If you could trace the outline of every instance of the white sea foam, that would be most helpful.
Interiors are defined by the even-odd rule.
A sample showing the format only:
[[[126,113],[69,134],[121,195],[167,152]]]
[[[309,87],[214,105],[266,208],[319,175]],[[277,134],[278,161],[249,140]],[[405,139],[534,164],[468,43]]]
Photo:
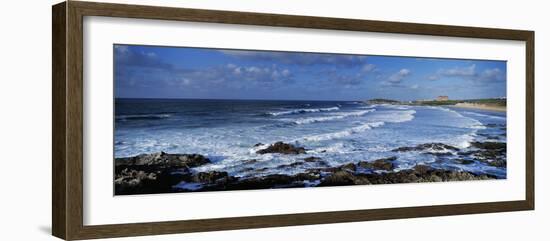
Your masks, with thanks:
[[[373,128],[382,126],[386,123],[398,123],[410,121],[414,119],[415,110],[403,110],[399,111],[388,112],[383,114],[382,113],[383,121],[379,121],[363,122],[357,126],[342,130],[342,131],[333,132],[308,136],[301,138],[301,141],[322,141],[342,138],[358,133],[364,132]]]
[[[456,111],[448,108],[442,107],[437,107],[429,106],[428,108],[441,110],[444,111],[448,112],[456,116],[457,117],[464,118],[464,119],[469,121],[469,123],[465,123],[459,127],[465,128],[478,129],[486,129],[486,128],[481,122],[476,119],[469,117],[467,117]]]
[[[323,134],[308,136],[301,139],[304,141],[321,141],[341,138],[346,137],[351,135],[369,130],[373,128],[381,126],[385,124],[384,122],[374,122],[370,123],[365,123],[359,126],[354,127],[341,131]]]
[[[470,146],[471,144],[475,139],[476,133],[477,131],[470,132],[472,133],[462,135],[456,138],[457,140],[455,144],[454,142],[454,145],[460,148],[466,148]]]
[[[334,107],[324,108],[304,109],[295,109],[286,111],[274,112],[269,112],[268,114],[273,116],[288,115],[296,114],[309,113],[322,112],[335,111],[340,109],[340,108],[336,106]]]
[[[464,113],[480,117],[490,118],[493,119],[506,120],[506,118],[501,116],[497,116],[485,114],[478,113],[472,112],[466,112],[468,111],[464,112]]]
[[[407,110],[411,109],[410,107],[402,105],[388,105],[384,107],[391,109],[403,110]]]
[[[373,109],[368,109],[370,110],[359,111],[349,112],[339,113],[334,115],[328,116],[317,117],[303,118],[296,119],[294,120],[290,119],[286,119],[286,121],[292,122],[292,123],[300,125],[301,124],[308,124],[320,122],[330,121],[342,119],[350,117],[357,117],[362,116],[368,113],[376,111]]]
[[[336,143],[321,147],[311,150],[308,152],[312,154],[331,153],[345,153],[345,146],[343,142],[336,142]]]
[[[398,123],[410,121],[414,119],[414,114],[417,112],[414,110],[403,110],[405,111],[400,111],[389,114],[388,115],[388,120],[385,122]]]

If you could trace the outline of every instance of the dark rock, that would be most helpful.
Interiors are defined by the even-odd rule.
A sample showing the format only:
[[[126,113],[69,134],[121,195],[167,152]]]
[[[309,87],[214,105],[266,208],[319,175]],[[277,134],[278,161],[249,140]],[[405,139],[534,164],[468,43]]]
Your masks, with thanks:
[[[162,152],[157,153],[149,154],[144,154],[132,157],[124,158],[115,158],[115,166],[124,166],[155,165],[159,166],[182,167],[195,167],[210,163],[209,159],[199,154],[169,154]]]
[[[357,180],[356,176],[349,172],[345,171],[338,171],[334,173],[327,177],[322,180],[319,186],[335,186],[352,185],[356,184]]]
[[[313,170],[318,172],[333,173],[341,171],[353,172],[357,171],[357,165],[354,163],[349,163],[334,167],[319,168],[315,169],[310,169],[308,170]]]
[[[424,144],[421,144],[414,147],[400,147],[392,150],[392,151],[397,152],[418,151],[427,151],[425,150],[432,151],[457,151],[460,149],[459,148],[445,144],[441,143],[428,143]]]
[[[157,174],[155,173],[148,173],[142,170],[139,171],[135,170],[126,168],[123,170],[115,176],[115,184],[125,184],[129,186],[135,186],[139,185],[142,181],[147,180],[156,180],[157,178]]]
[[[311,181],[318,180],[320,179],[320,175],[319,173],[311,172],[307,172],[305,173],[300,173],[295,175],[294,177],[296,181]]]
[[[295,163],[285,164],[284,164],[277,166],[277,168],[281,168],[296,167],[304,164],[304,162],[293,162]]]
[[[404,171],[396,172],[392,172],[377,174],[367,174],[366,177],[372,185],[373,184],[383,184],[404,183],[413,183],[418,182],[419,179],[417,175],[415,175],[414,171],[410,170],[406,170]]]
[[[379,170],[383,170],[390,171],[394,169],[395,167],[393,163],[393,162],[398,158],[394,156],[386,158],[378,159],[374,161],[370,162],[362,161],[358,163],[358,166],[365,168]]]
[[[267,175],[269,176],[260,177],[256,177],[238,180],[237,182],[234,182],[227,185],[228,190],[242,190],[259,189],[263,189],[274,188],[278,186],[287,186],[292,184],[295,180],[292,176],[277,174]]]
[[[434,170],[435,169],[429,166],[425,165],[418,164],[420,165],[416,165],[413,169],[415,172],[422,175]]]
[[[490,166],[500,167],[504,167],[504,169],[507,165],[507,161],[500,159],[496,159],[498,160],[495,160],[487,162]]]
[[[307,162],[312,162],[321,161],[322,159],[318,157],[311,156],[311,157],[304,158],[304,161]]]
[[[257,162],[257,159],[250,159],[248,160],[243,160],[242,163],[244,165],[253,164]]]
[[[456,159],[455,162],[456,162],[463,165],[469,165],[475,162],[473,160],[463,159]]]
[[[462,156],[469,156],[474,154],[478,151],[472,151],[474,150],[470,151],[458,152],[457,155]]]
[[[472,146],[480,149],[493,150],[506,150],[506,143],[500,142],[472,142],[471,144]]]
[[[196,173],[191,170],[189,166],[198,165],[206,160],[199,155],[172,155],[164,153],[125,159],[115,166],[115,195],[182,192],[192,192],[231,190],[239,190],[298,187],[311,186],[333,186],[404,183],[427,182],[437,182],[496,179],[495,175],[481,175],[469,172],[438,169],[425,165],[416,165],[413,169],[394,171],[394,162],[398,157],[389,157],[368,162],[350,163],[335,167],[309,169],[294,175],[273,174],[264,176],[246,177],[237,177],[231,176],[226,172],[218,171],[200,172]],[[506,167],[506,160],[500,154],[505,147],[499,144],[484,144],[475,144],[484,148],[477,150],[471,155],[481,155],[486,152],[488,157],[494,154],[497,158],[476,159],[491,166]],[[288,164],[284,167],[292,167],[305,164],[307,160],[321,162],[320,158],[310,157],[300,161]],[[357,172],[358,167],[387,171],[380,173],[366,173]],[[177,187],[178,183],[197,183],[197,190]],[[456,159],[457,162],[466,164],[473,161],[466,159]],[[253,171],[260,172],[272,169],[265,167],[257,170],[247,169]]]
[[[268,167],[265,167],[257,169],[256,168],[255,172],[263,172],[269,169]]]
[[[197,174],[193,177],[193,181],[195,182],[204,183],[209,184],[207,183],[212,183],[219,179],[228,177],[228,173],[227,172],[211,171],[209,172],[201,172]]]
[[[264,149],[259,150],[255,153],[262,154],[271,153],[292,154],[304,154],[306,153],[305,148],[301,147],[297,147],[293,145],[281,142],[277,142]]]
[[[345,171],[354,172],[358,169],[357,168],[356,164],[352,163],[348,163],[348,164],[341,165],[339,168],[339,170]]]
[[[125,168],[115,174],[115,178],[114,182],[115,186],[115,195],[147,194],[158,193],[166,193],[173,192],[172,186],[178,183],[182,180],[189,177],[187,174],[172,174],[170,170],[164,169],[158,170],[154,170],[150,172],[146,171]]]
[[[326,161],[320,160],[322,161],[317,161],[317,164],[320,166],[330,166],[329,163],[326,162]]]
[[[498,142],[471,142],[471,146],[480,149],[476,151],[472,154],[477,160],[491,166],[500,167],[506,167],[507,163],[506,162],[506,143]]]
[[[255,147],[261,146],[264,144],[262,143],[258,143],[253,146]]]
[[[210,163],[210,159],[198,154],[169,154],[162,152],[150,154],[144,154],[132,157],[115,159],[115,195],[162,193],[173,192],[172,186],[176,185],[182,181],[187,181],[193,179],[193,176],[189,170],[189,168],[195,167]]]

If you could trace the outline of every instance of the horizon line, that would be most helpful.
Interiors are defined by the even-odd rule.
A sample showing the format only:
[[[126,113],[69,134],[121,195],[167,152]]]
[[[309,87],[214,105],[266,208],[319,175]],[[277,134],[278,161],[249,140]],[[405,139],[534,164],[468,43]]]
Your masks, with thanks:
[[[324,100],[302,99],[238,99],[216,98],[190,98],[170,97],[166,98],[148,97],[114,97],[114,99],[139,99],[162,100],[228,100],[263,101],[319,101],[317,102],[326,101],[350,101],[359,102],[379,99],[392,100],[403,102],[415,101],[436,100],[436,98],[430,99],[425,99],[405,100],[401,100],[389,98],[383,98],[379,97],[366,99],[356,100],[343,100],[339,99],[329,100]],[[449,99],[449,101],[461,101],[459,100],[465,101],[469,100],[490,99],[507,99],[502,97],[478,97],[480,98],[456,99]]]

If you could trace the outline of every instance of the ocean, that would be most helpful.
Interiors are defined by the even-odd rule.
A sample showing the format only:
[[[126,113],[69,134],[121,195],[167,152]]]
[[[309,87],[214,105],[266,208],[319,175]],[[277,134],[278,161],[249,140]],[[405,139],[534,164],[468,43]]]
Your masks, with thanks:
[[[368,161],[395,156],[396,170],[410,169],[419,164],[450,170],[462,170],[478,174],[487,174],[506,179],[506,167],[499,167],[480,162],[464,164],[456,161],[456,153],[471,150],[473,142],[506,142],[506,113],[441,106],[373,105],[353,101],[283,101],[261,100],[201,100],[179,99],[115,99],[115,115],[114,154],[116,158],[156,152],[200,154],[209,158],[213,163],[196,167],[196,171],[226,171],[232,176],[249,177],[276,174],[296,174],[315,167],[318,163],[314,162],[296,166],[290,164],[302,159],[313,156],[321,158],[326,165],[334,166],[361,161]],[[306,148],[306,154],[293,155],[275,154],[259,154],[255,152],[279,141]],[[444,150],[452,155],[436,155],[432,153],[442,150],[396,152],[395,148],[416,146],[427,143],[442,143],[459,148],[459,150]]]

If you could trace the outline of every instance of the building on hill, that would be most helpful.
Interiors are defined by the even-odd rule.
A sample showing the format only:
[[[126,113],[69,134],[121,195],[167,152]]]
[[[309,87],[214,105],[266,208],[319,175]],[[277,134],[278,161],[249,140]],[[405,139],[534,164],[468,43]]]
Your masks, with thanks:
[[[447,96],[439,96],[435,99],[438,101],[448,101],[449,99],[449,97]]]

